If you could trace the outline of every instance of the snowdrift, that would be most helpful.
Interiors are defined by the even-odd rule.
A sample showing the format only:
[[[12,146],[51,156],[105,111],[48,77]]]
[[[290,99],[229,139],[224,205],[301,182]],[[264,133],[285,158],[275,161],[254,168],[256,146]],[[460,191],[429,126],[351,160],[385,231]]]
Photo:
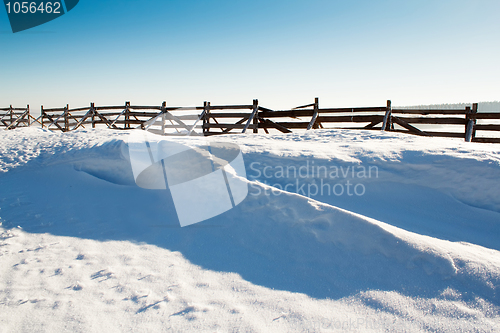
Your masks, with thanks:
[[[11,332],[41,325],[48,330],[99,330],[105,321],[109,329],[138,331],[139,323],[149,323],[142,329],[249,331],[423,331],[492,330],[500,324],[500,191],[497,185],[500,174],[500,147],[493,145],[464,143],[458,140],[413,137],[386,133],[335,131],[316,131],[306,134],[229,136],[217,139],[238,144],[244,154],[250,192],[247,198],[232,210],[198,224],[181,229],[169,191],[141,189],[135,185],[128,159],[126,133],[101,130],[56,134],[34,128],[1,133],[0,164],[0,263],[0,324]],[[188,145],[198,145],[200,138],[173,139]]]

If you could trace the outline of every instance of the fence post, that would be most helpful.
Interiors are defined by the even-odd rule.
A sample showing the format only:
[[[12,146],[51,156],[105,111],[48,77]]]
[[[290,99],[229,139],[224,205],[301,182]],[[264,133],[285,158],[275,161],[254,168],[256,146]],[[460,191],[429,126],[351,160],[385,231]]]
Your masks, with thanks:
[[[166,111],[166,101],[163,101],[161,106],[162,120],[162,135],[163,135],[167,134],[165,132]]]
[[[472,137],[473,123],[471,117],[470,119],[471,109],[468,105],[465,109],[466,120],[465,129],[465,141],[467,142],[471,142]]]
[[[206,135],[210,133],[210,107],[211,103],[206,101],[204,101],[203,111],[202,113],[203,117],[202,121],[203,121],[202,127],[202,131],[204,135]]]
[[[258,109],[258,101],[256,98],[253,102],[253,111],[254,115],[253,122],[253,133],[258,133],[258,113],[257,115]]]
[[[382,128],[382,131],[390,130],[392,113],[391,102],[391,100],[387,100],[387,104],[386,113],[384,117]]]
[[[211,133],[210,132],[210,120],[211,106],[211,102],[207,102],[207,108],[205,116],[207,120],[207,134]]]
[[[9,127],[12,125],[13,121],[13,108],[11,104],[10,107],[10,120]]]
[[[477,122],[477,119],[474,119],[473,122],[474,124],[472,134],[472,140],[474,140],[476,136],[476,130],[475,126]],[[479,113],[478,112],[478,103],[473,103],[472,113],[475,114]]]
[[[30,127],[31,123],[30,122],[30,107],[28,103],[27,108],[27,127]]]
[[[92,116],[92,128],[95,128],[95,105],[92,101],[90,104],[90,109]]]
[[[41,127],[43,130],[44,126],[44,113],[45,115],[44,109],[42,104],[41,106]]]
[[[206,115],[206,106],[207,102],[205,100],[204,102],[202,114],[203,117],[202,122],[202,131],[204,135],[207,131],[206,124],[207,126]]]
[[[64,116],[65,128],[65,132],[69,131],[69,104],[67,104],[64,110]]]
[[[243,129],[242,133],[245,133],[248,128],[253,121],[258,111],[258,101],[259,100],[255,99],[253,101],[253,110],[248,120]],[[256,133],[255,131],[256,129],[254,125],[254,127],[254,133]]]
[[[126,101],[125,104],[125,120],[124,129],[130,129],[130,114],[129,116],[130,111],[129,109],[130,105],[130,101]]]
[[[474,103],[472,109],[472,111],[470,107],[466,107],[466,124],[465,141],[468,142],[472,142],[475,137],[475,126],[477,121],[476,119],[472,119],[471,115],[477,113],[478,109],[478,103]]]
[[[319,105],[319,99],[317,96],[315,99],[314,107],[314,111],[313,116],[309,124],[308,125],[307,130],[309,130],[313,128],[317,128],[313,125],[315,125],[318,115]]]

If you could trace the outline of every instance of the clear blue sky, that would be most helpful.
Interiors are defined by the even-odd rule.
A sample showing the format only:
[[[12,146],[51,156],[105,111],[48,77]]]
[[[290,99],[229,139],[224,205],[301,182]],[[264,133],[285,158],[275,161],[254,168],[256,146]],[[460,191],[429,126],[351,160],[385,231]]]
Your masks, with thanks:
[[[128,99],[134,104],[159,104],[165,99],[169,105],[197,105],[206,100],[216,104],[249,103],[254,97],[267,107],[290,107],[311,102],[317,95],[322,106],[384,105],[386,99],[392,99],[395,105],[489,101],[500,100],[500,0],[303,0],[178,0],[80,0],[79,4],[69,13],[49,23],[26,31],[12,34],[5,9],[0,7],[0,106],[31,104],[38,111],[40,103],[50,108],[69,104],[75,107],[88,105],[92,100],[98,104],[121,104]]]

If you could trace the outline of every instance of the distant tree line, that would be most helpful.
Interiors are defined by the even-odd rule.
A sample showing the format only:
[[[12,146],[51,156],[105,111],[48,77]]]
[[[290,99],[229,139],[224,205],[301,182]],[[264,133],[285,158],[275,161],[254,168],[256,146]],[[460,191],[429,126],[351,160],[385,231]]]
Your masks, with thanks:
[[[451,104],[447,103],[445,104],[438,104],[424,105],[408,106],[398,107],[396,108],[409,109],[463,109],[468,106],[472,106],[472,103],[459,103]],[[478,111],[487,112],[500,112],[500,101],[495,101],[491,102],[478,102]]]

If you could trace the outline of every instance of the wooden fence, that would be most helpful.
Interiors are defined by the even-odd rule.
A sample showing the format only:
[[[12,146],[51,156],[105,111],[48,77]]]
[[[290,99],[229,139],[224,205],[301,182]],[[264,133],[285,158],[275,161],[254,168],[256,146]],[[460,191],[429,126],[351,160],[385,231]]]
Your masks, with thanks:
[[[0,127],[5,127],[5,129],[12,129],[20,127],[29,127],[33,123],[38,121],[30,114],[30,108],[28,104],[26,108],[13,108],[11,104],[9,108],[0,108]]]
[[[206,101],[203,106],[185,107],[168,107],[164,101],[160,106],[134,106],[127,102],[121,106],[96,106],[92,102],[89,107],[70,109],[68,104],[63,108],[47,109],[42,106],[40,117],[34,119],[29,112],[29,106],[25,109],[6,108],[0,110],[1,126],[11,129],[36,123],[51,130],[69,131],[101,125],[113,129],[128,129],[139,128],[163,135],[217,135],[240,132],[245,133],[248,129],[257,134],[261,130],[268,134],[271,130],[287,133],[297,130],[308,130],[322,128],[340,128],[391,131],[425,136],[462,138],[466,141],[479,142],[500,143],[500,112],[478,112],[478,103],[463,109],[414,109],[392,108],[390,100],[385,106],[371,107],[337,108],[320,108],[318,97],[313,103],[288,110],[273,110],[260,106],[257,99],[247,105],[213,105]],[[495,133],[496,137],[476,135],[478,131],[482,133]]]

